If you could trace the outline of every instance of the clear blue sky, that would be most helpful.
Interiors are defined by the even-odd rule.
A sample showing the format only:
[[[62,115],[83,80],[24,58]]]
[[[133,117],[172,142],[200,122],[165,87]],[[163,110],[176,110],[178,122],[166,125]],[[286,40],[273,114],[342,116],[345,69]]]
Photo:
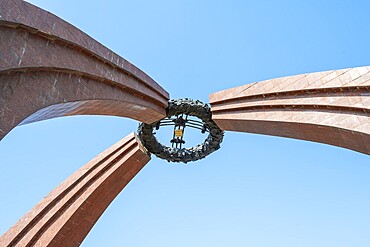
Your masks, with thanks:
[[[370,157],[356,152],[322,144],[267,136],[227,132],[221,150],[202,160],[188,165],[170,164],[153,156],[151,161],[114,201],[84,241],[83,246],[167,246],[186,247],[190,246],[317,247],[370,247]],[[343,0],[339,1],[197,1],[46,1],[32,0],[31,2],[67,20],[143,70],[170,92],[172,98],[189,97],[207,102],[210,93],[240,85],[282,76],[342,68],[370,65],[370,1]],[[86,116],[54,119],[16,128],[0,142],[0,234],[3,233],[50,191],[73,172],[103,150],[137,128],[136,121],[114,117],[96,117]]]

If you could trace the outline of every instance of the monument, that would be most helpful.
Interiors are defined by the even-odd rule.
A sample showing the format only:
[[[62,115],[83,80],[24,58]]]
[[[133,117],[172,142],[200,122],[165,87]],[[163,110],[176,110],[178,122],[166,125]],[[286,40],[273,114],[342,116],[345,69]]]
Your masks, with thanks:
[[[132,118],[141,122],[137,135],[131,134],[103,152],[65,180],[3,235],[0,239],[0,246],[78,246],[110,203],[150,159],[150,152],[171,162],[189,162],[201,159],[220,148],[224,131],[237,131],[293,138],[330,144],[370,155],[370,67],[363,67],[298,75],[258,82],[219,92],[210,95],[210,106],[199,101],[187,99],[171,100],[168,93],[150,77],[130,63],[73,26],[52,14],[21,0],[1,0],[0,5],[0,110],[1,114],[0,129],[0,140],[16,126],[52,118],[75,115],[108,115]],[[194,128],[208,135],[204,142],[191,148],[182,148],[187,128]],[[170,147],[158,142],[153,131],[166,125],[174,126]]]

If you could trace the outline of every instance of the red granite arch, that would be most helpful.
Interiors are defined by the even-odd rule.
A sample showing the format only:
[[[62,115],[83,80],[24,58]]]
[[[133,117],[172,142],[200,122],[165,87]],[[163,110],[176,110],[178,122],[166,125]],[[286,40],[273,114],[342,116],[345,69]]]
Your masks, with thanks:
[[[305,74],[268,80],[242,86],[218,92],[209,96],[214,120],[223,130],[237,131],[286,137],[324,143],[349,149],[370,155],[370,67],[359,67],[355,68]]]
[[[150,160],[150,156],[137,138],[135,134],[130,134],[100,154],[73,174],[51,192],[4,234],[0,238],[0,246],[79,246],[101,215],[113,200],[119,193],[135,176],[145,165]]]
[[[15,126],[50,118],[70,115],[93,114],[123,116],[149,123],[156,121],[164,117],[169,94],[143,72],[87,35],[58,17],[21,0],[2,0],[0,7],[0,140]],[[370,123],[369,119],[370,93],[370,67],[358,68],[307,74],[270,80],[243,86],[213,94],[210,98],[214,120],[222,129],[281,136],[326,143],[351,149],[363,153],[370,154]],[[21,219],[0,238],[0,246],[79,246],[92,227],[114,198],[151,158],[135,135],[131,134],[99,155],[80,169],[54,190]]]
[[[0,140],[4,137],[9,131],[19,124],[23,124],[55,117],[83,114],[96,115],[110,115],[127,117],[148,123],[156,121],[164,117],[169,96],[167,92],[143,72],[78,29],[52,14],[23,1],[17,0],[0,2],[0,59]]]
[[[24,124],[56,117],[74,115],[107,115],[127,117],[148,123],[157,121],[164,117],[169,96],[167,92],[152,79],[133,65],[70,24],[51,14],[26,2],[19,0],[2,0],[0,6],[0,140],[17,125]],[[99,155],[71,176],[54,190],[4,234],[0,239],[0,246],[79,246],[94,224],[116,196],[150,159],[150,156],[135,135],[131,134]]]

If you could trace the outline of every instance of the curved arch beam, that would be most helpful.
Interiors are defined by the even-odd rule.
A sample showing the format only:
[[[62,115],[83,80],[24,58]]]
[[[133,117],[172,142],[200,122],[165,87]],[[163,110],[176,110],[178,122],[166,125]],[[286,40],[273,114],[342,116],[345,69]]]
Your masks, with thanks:
[[[329,144],[349,149],[370,155],[370,67],[358,67],[346,69],[304,74],[273,79],[254,83],[214,93],[209,96],[214,120],[223,130],[237,131],[293,138]]]
[[[21,0],[7,0],[0,2],[0,51],[0,140],[12,129],[19,124],[23,124],[55,117],[82,114],[97,115],[110,115],[127,117],[148,123],[156,121],[164,117],[169,94],[152,79],[143,72],[130,63],[73,26],[52,14]]]
[[[79,246],[98,219],[104,211],[119,193],[135,176],[145,165],[150,159],[149,155],[138,139],[135,134],[130,134],[100,154],[73,174],[57,187],[3,235],[0,238],[0,246]]]

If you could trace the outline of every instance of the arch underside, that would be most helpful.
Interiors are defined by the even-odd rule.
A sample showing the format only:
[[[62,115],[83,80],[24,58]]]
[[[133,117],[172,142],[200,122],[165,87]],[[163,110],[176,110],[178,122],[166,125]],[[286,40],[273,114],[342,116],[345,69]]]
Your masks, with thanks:
[[[0,124],[1,138],[13,128],[18,125],[44,120],[56,117],[76,115],[106,115],[126,117],[145,122],[150,122],[163,118],[164,107],[150,101],[143,96],[129,90],[124,90],[115,85],[100,82],[95,79],[80,75],[63,71],[39,70],[22,71],[14,70],[9,73],[0,73],[0,101],[2,106],[0,110],[0,114],[2,117]]]
[[[209,96],[214,120],[223,130],[237,131],[269,135],[285,137],[324,143],[346,148],[370,155],[370,67],[359,67],[355,68],[305,74],[268,80],[242,86],[218,92]]]

